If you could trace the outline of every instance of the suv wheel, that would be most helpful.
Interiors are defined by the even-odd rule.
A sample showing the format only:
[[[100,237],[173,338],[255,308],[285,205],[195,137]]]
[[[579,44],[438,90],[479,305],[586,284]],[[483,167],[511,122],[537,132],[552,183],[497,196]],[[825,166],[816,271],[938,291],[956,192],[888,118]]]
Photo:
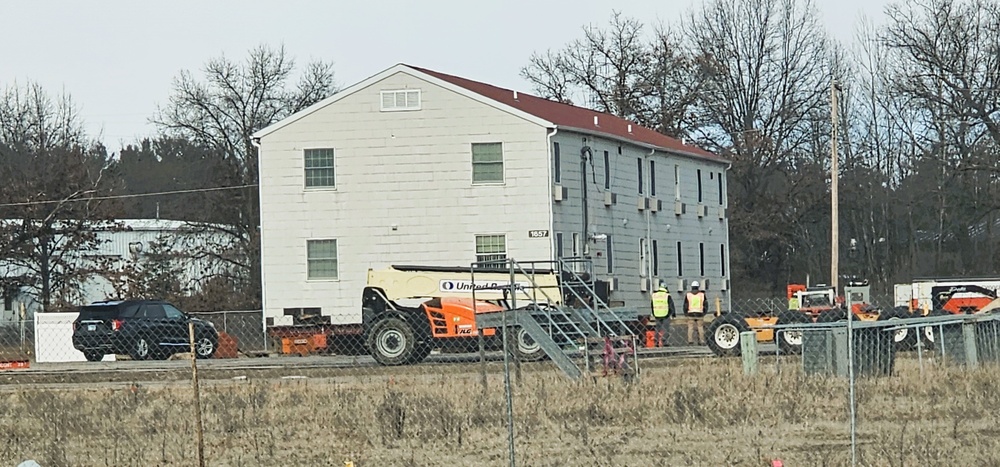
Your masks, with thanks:
[[[104,357],[103,353],[91,351],[86,351],[88,352],[84,352],[85,357],[87,361],[94,362],[101,361]]]
[[[134,343],[130,352],[130,355],[133,360],[145,360],[151,357],[152,351],[151,344],[146,338],[140,337]]]
[[[195,351],[197,358],[202,359],[210,358],[214,353],[217,347],[217,342],[207,336],[201,336],[195,343]]]

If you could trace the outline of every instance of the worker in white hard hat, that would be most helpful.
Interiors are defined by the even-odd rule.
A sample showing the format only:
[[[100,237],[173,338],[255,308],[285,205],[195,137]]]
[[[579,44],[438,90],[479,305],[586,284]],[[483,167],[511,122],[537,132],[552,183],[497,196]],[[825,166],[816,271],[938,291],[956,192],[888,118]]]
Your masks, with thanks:
[[[670,319],[675,316],[675,309],[673,300],[666,288],[662,285],[651,295],[652,305],[651,321],[655,323],[654,347],[666,347],[669,335]]]
[[[694,339],[695,329],[697,329],[699,345],[705,345],[704,328],[704,320],[706,303],[704,290],[700,290],[700,285],[698,281],[691,282],[691,289],[685,296],[683,310],[687,319],[687,339],[689,345],[694,345]]]

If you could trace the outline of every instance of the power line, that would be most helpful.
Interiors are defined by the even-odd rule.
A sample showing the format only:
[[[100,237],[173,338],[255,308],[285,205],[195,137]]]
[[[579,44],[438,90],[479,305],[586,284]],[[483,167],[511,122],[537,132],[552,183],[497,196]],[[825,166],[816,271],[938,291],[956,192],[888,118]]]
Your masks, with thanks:
[[[118,195],[99,196],[93,197],[68,199],[66,200],[48,200],[13,203],[1,203],[0,207],[15,207],[54,204],[69,202],[74,202],[100,200],[122,199],[181,194],[209,192],[231,190],[257,187],[257,184],[248,184],[244,185],[193,189],[166,191],[146,193]]]

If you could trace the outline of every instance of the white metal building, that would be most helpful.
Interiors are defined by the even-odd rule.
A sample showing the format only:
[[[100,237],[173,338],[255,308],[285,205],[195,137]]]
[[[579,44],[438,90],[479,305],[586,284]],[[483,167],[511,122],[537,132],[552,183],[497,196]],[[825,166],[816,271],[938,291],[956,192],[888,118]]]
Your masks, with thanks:
[[[476,260],[510,257],[521,261],[584,256],[592,259],[598,278],[611,284],[613,303],[649,309],[649,290],[661,282],[676,294],[692,280],[706,282],[709,301],[717,297],[728,308],[728,230],[725,174],[729,161],[618,117],[400,63],[255,134],[260,153],[263,302],[268,324],[289,325],[297,313],[318,311],[334,324],[360,323],[361,295],[369,269],[398,264],[465,266]]]
[[[76,252],[73,256],[82,265],[93,266],[98,259],[113,271],[127,265],[137,265],[141,268],[145,258],[158,245],[173,256],[172,260],[183,276],[178,278],[184,284],[197,284],[199,277],[217,267],[208,259],[193,259],[184,253],[197,245],[212,245],[226,243],[226,238],[195,228],[183,221],[152,219],[123,219],[114,221],[115,227],[96,229],[98,245],[96,249]],[[0,324],[15,322],[23,319],[30,320],[35,312],[42,306],[31,297],[19,290],[10,290],[3,294],[3,302],[0,306]],[[115,296],[113,286],[106,278],[94,273],[82,286],[81,304],[109,298],[124,298]],[[20,267],[0,259],[0,277],[15,278],[22,274]],[[24,307],[24,316],[20,315],[22,303]]]

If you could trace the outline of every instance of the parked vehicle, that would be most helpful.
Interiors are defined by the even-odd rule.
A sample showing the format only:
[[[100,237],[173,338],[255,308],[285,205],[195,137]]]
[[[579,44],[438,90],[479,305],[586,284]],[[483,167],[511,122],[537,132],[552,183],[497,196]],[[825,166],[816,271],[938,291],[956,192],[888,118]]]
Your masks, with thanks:
[[[98,301],[82,307],[79,315],[73,324],[73,346],[83,353],[88,361],[100,361],[106,354],[128,354],[133,360],[164,359],[173,354],[190,350],[189,323],[194,323],[195,341],[195,353],[198,358],[209,358],[214,354],[218,345],[218,333],[211,322],[189,316],[171,304],[163,301],[151,300]]]

